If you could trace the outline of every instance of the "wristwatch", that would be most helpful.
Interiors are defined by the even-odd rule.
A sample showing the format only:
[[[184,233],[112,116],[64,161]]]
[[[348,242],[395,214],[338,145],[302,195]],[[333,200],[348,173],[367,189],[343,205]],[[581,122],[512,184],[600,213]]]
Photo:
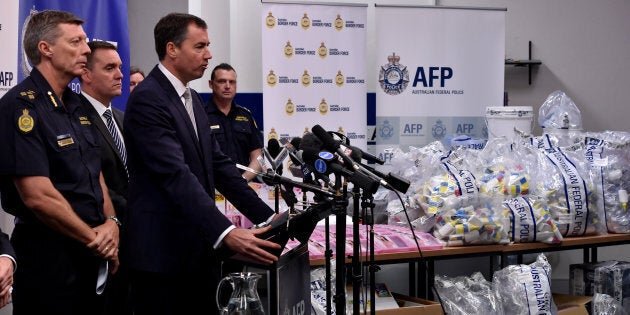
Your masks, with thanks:
[[[122,225],[122,224],[118,218],[114,215],[109,215],[111,216],[106,216],[106,219],[110,219],[113,220],[120,228]]]

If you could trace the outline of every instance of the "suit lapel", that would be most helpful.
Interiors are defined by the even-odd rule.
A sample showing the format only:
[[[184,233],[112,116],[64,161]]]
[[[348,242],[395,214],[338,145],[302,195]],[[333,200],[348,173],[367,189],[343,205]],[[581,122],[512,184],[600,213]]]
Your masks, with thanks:
[[[199,142],[200,141],[195,133],[192,123],[181,100],[181,95],[179,95],[168,79],[156,65],[152,71],[151,75],[155,75],[156,79],[168,96],[169,100],[173,107],[175,114],[179,116],[179,121],[183,122],[186,126],[191,140],[195,145],[195,147],[201,159],[203,159]],[[195,115],[197,118],[198,109],[196,109],[198,104],[194,101],[195,97],[193,97],[193,108],[195,111]]]
[[[113,139],[107,127],[98,113],[91,103],[83,95],[79,95],[82,102],[90,113],[92,117],[92,123],[96,125],[97,129],[101,134],[107,143],[116,155],[122,164],[123,162],[121,156],[113,141]],[[115,117],[117,125],[122,126],[119,122]]]

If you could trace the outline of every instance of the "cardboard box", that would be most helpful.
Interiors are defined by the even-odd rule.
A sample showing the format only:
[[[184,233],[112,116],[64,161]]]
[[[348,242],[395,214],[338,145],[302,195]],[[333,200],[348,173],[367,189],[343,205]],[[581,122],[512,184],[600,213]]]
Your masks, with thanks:
[[[414,297],[412,297],[396,293],[392,293],[396,301],[398,302],[399,308],[393,309],[375,311],[377,315],[444,315],[441,305],[437,302]]]
[[[587,308],[587,304],[592,301],[592,297],[588,296],[582,296],[561,294],[557,294],[553,293],[553,299],[558,309],[558,315],[589,315]]]

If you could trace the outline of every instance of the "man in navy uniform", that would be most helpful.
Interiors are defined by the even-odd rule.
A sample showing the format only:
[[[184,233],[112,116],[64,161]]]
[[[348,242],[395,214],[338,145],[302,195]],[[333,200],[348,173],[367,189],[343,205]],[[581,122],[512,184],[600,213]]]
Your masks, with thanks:
[[[87,56],[90,52],[82,26],[83,21],[69,12],[48,10],[33,14],[25,30],[23,46],[28,59],[34,66],[29,76],[0,98],[0,136],[4,140],[0,153],[0,186],[3,209],[17,217],[11,240],[20,264],[14,275],[13,314],[100,314],[103,309],[102,299],[96,294],[100,291],[98,276],[115,271],[118,266],[118,227],[114,220],[106,219],[115,215],[101,171],[100,152],[95,128],[76,94],[68,88],[68,84],[85,70]]]
[[[257,157],[261,155],[263,146],[261,133],[251,113],[247,108],[237,105],[234,100],[236,94],[237,78],[236,72],[232,66],[226,63],[222,63],[215,67],[211,74],[209,85],[213,92],[212,96],[207,105],[207,112],[211,130],[215,134],[222,151],[227,155],[236,163],[247,166],[261,172],[261,166],[257,161]],[[249,181],[255,178],[256,174],[246,171],[241,175]]]
[[[249,230],[235,227],[215,206],[215,187],[255,224],[270,221],[274,216],[274,211],[267,206],[247,184],[232,161],[221,152],[212,133],[200,96],[188,87],[188,83],[202,76],[211,57],[207,27],[204,20],[191,14],[171,13],[160,19],[154,29],[155,45],[159,63],[131,94],[127,104],[123,131],[127,149],[130,180],[128,199],[129,214],[123,230],[121,260],[130,268],[132,300],[135,315],[184,314],[210,314],[218,311],[213,298],[219,278],[220,250],[226,248],[261,264],[271,264],[278,259],[267,250],[280,249],[279,244],[256,237],[270,228]]]

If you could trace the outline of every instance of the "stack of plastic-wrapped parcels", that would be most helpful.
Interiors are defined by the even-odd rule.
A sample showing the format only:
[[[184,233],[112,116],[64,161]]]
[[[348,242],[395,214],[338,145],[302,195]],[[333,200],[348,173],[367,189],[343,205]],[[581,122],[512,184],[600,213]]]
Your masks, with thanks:
[[[491,138],[481,150],[463,147],[445,148],[439,140],[420,148],[412,147],[406,152],[395,148],[391,171],[411,180],[411,185],[403,199],[415,230],[431,233],[446,246],[539,242],[552,244],[561,242],[563,238],[612,233],[630,233],[630,213],[627,208],[630,179],[630,133],[613,131],[597,132],[581,132],[581,119],[576,106],[564,93],[557,91],[550,95],[540,109],[539,120],[544,132],[542,136],[528,136],[515,140],[504,138]],[[392,196],[387,208],[389,224],[408,225],[402,204]]]

